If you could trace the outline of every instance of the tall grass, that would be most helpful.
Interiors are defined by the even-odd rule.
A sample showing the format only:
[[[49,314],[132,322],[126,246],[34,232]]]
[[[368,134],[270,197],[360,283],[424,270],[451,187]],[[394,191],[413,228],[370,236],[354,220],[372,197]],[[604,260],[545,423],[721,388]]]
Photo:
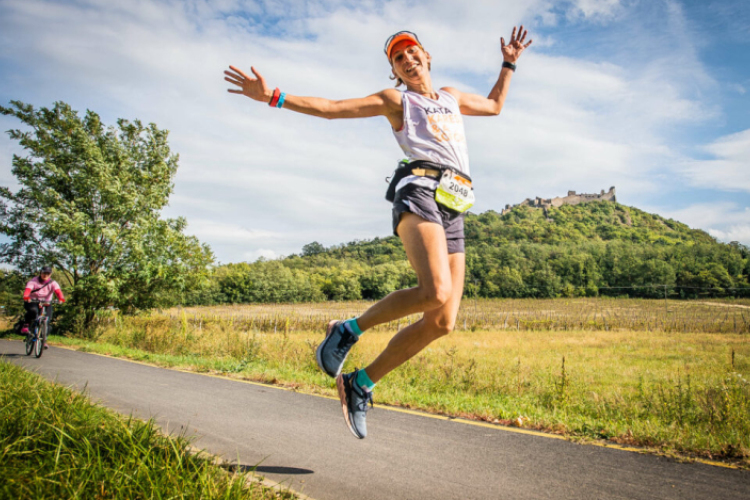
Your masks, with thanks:
[[[0,498],[35,499],[44,498],[89,499],[121,498],[134,499],[161,498],[260,499],[295,498],[289,493],[274,491],[253,483],[248,484],[244,474],[230,474],[214,464],[209,456],[191,453],[188,440],[183,437],[165,437],[159,433],[153,421],[145,422],[117,415],[91,403],[78,393],[50,383],[11,364],[0,361]]]

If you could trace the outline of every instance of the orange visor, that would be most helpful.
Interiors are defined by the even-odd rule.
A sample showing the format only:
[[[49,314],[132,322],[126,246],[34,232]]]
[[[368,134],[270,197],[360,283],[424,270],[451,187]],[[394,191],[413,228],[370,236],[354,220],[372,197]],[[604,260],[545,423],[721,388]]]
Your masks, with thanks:
[[[421,46],[416,34],[406,31],[402,31],[393,35],[386,41],[385,52],[388,59],[390,61],[393,52],[397,45],[403,48],[413,45]]]

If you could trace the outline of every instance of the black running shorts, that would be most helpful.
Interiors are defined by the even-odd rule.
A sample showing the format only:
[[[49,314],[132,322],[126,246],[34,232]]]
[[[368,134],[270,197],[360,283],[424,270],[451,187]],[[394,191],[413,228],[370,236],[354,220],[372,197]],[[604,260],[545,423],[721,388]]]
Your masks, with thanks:
[[[449,254],[460,253],[465,253],[464,228],[464,213],[459,213],[438,204],[435,198],[435,189],[431,189],[418,185],[408,184],[396,192],[392,210],[394,235],[398,236],[397,229],[401,216],[405,212],[410,212],[427,221],[439,224],[444,228]]]

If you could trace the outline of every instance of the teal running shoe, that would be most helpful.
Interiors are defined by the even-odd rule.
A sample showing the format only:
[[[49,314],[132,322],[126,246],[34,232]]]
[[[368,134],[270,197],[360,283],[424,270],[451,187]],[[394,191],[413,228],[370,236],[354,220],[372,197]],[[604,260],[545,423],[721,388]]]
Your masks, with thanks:
[[[353,345],[359,340],[359,337],[348,329],[343,321],[333,321],[328,323],[325,340],[318,347],[316,351],[316,358],[318,365],[325,373],[331,377],[336,377],[340,375],[346,358]]]
[[[349,374],[342,374],[337,377],[336,382],[339,395],[346,423],[353,435],[359,439],[363,439],[367,436],[366,417],[366,413],[373,405],[372,392],[366,391],[357,384],[356,380],[359,370],[356,370]]]

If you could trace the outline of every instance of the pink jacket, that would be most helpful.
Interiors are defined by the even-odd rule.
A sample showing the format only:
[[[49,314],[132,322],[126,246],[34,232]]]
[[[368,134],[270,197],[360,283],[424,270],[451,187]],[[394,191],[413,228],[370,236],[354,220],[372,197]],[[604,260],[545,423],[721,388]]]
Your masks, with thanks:
[[[23,296],[24,301],[31,299],[37,299],[41,301],[51,301],[53,297],[53,294],[56,295],[60,302],[66,302],[60,287],[57,282],[51,279],[51,278],[44,282],[37,276],[29,281],[26,285]]]

